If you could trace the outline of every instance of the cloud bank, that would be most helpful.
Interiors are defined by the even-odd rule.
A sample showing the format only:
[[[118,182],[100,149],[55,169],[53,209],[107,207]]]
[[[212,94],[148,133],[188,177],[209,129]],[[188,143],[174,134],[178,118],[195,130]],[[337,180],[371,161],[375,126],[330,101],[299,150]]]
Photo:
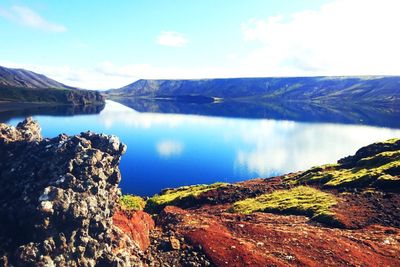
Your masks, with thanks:
[[[172,61],[166,66],[161,67],[154,63],[138,62],[116,64],[106,59],[100,59],[96,66],[85,68],[73,66],[47,66],[27,64],[0,62],[3,66],[27,68],[46,75],[68,85],[91,89],[106,89],[122,87],[139,79],[172,79],[246,77],[290,76],[345,75],[399,75],[400,65],[400,35],[396,33],[400,24],[400,0],[334,0],[316,9],[263,18],[252,18],[238,23],[237,30],[242,39],[240,45],[245,48],[239,51],[228,51],[217,60],[217,64],[210,58],[209,65],[197,64],[194,59],[189,66],[178,66]],[[32,11],[23,7],[14,7],[10,10],[0,9],[0,16],[13,20],[20,17],[23,23],[32,27],[58,32],[67,30],[62,26],[48,22]],[[189,41],[183,34],[172,31],[163,31],[156,39],[156,43],[163,46],[180,47],[187,45]]]
[[[250,53],[243,59],[245,64],[264,69],[266,74],[283,75],[347,75],[380,74],[399,74],[400,60],[400,54],[398,50],[400,43],[400,35],[396,34],[396,25],[400,25],[400,17],[397,12],[400,8],[400,2],[395,0],[337,0],[324,5],[316,10],[307,10],[286,16],[276,16],[263,19],[254,18],[249,20],[241,25],[243,37],[246,42],[257,43],[259,47]]]

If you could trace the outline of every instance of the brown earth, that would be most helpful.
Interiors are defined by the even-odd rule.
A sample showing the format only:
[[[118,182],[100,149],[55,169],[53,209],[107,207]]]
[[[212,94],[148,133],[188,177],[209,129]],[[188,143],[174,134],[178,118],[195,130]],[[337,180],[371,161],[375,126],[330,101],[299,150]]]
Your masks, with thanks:
[[[214,190],[207,192],[198,198],[210,203],[185,209],[168,205],[156,218],[156,231],[171,233],[175,236],[182,237],[185,243],[193,247],[200,248],[200,253],[205,255],[212,265],[219,266],[373,266],[400,266],[400,194],[381,191],[348,192],[340,192],[336,190],[320,189],[335,195],[339,201],[334,211],[341,226],[318,223],[305,216],[277,214],[256,212],[250,215],[236,214],[228,212],[232,202],[251,196],[270,192],[288,187],[282,184],[282,176],[270,179],[257,179],[237,184],[237,188],[229,186],[222,190]],[[149,254],[160,254],[158,248],[150,248]],[[172,260],[166,256],[163,260],[167,264]],[[152,236],[153,241],[158,239]],[[188,266],[182,264],[175,266]]]

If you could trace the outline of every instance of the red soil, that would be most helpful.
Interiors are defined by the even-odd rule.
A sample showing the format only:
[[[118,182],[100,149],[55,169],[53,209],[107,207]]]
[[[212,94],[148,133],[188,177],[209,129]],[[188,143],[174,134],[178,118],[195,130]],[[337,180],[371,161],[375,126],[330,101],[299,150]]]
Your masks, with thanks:
[[[249,215],[227,213],[232,203],[240,199],[287,188],[280,176],[269,180],[257,179],[220,189],[208,191],[199,197],[199,202],[191,208],[184,209],[168,205],[157,217],[155,230],[165,235],[179,238],[182,251],[165,252],[162,248],[163,240],[156,237],[151,237],[155,244],[162,244],[158,246],[150,246],[149,255],[158,255],[157,259],[164,264],[176,265],[173,260],[179,258],[178,263],[186,257],[185,247],[190,246],[197,250],[216,266],[319,266],[400,266],[400,194],[375,190],[354,191],[340,192],[336,190],[320,188],[319,189],[335,195],[339,201],[333,210],[336,218],[341,224],[330,225],[315,222],[304,216],[263,213],[259,212]],[[149,233],[154,226],[152,219],[144,212],[129,214],[118,211],[114,216],[114,223],[145,250],[149,244]]]
[[[289,216],[264,213],[258,213],[251,215],[240,215],[221,212],[222,206],[211,206],[196,210],[183,210],[176,207],[166,207],[160,218],[164,226],[174,230],[195,245],[200,245],[205,253],[212,262],[218,266],[343,266],[347,265],[354,266],[400,266],[400,231],[396,228],[373,225],[359,230],[351,230],[332,228],[327,228],[315,223],[310,223],[308,218],[301,216]]]
[[[120,210],[115,212],[113,219],[114,225],[117,227],[130,237],[132,241],[138,245],[142,251],[146,250],[150,244],[149,234],[152,229],[153,231],[155,224],[151,217],[146,213],[142,211],[130,212],[125,212]]]

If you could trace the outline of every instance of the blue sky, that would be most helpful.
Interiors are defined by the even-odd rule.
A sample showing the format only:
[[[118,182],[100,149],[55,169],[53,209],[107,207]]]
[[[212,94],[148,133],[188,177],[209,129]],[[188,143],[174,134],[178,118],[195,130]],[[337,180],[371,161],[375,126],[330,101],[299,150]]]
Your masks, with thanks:
[[[320,75],[398,74],[400,57],[397,51],[400,43],[396,33],[400,21],[396,12],[400,6],[396,0],[297,0],[270,1],[264,0],[227,0],[213,1],[209,0],[141,1],[72,1],[27,1],[1,0],[0,8],[0,64],[9,67],[21,67],[42,73],[67,84],[84,88],[101,89],[120,87],[141,78],[191,78]]]

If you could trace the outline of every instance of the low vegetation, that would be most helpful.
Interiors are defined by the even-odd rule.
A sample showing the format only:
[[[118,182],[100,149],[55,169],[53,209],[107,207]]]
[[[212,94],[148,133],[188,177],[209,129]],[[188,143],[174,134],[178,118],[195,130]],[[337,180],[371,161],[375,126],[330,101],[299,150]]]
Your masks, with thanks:
[[[196,202],[198,196],[203,193],[229,185],[225,183],[215,183],[210,185],[203,185],[185,186],[174,189],[170,189],[163,191],[160,195],[156,195],[151,198],[147,200],[146,210],[153,212],[159,210],[168,205],[174,205],[183,207],[188,206]]]
[[[35,103],[42,104],[62,104],[73,105],[96,104],[104,104],[104,100],[100,93],[98,92],[86,90],[76,90],[60,88],[30,88],[14,87],[0,86],[0,101],[11,102]]]
[[[306,215],[316,220],[334,220],[334,215],[331,210],[332,207],[337,204],[335,196],[307,186],[299,186],[292,189],[274,191],[273,193],[261,195],[255,198],[250,198],[240,201],[234,203],[230,211],[239,213],[250,214],[254,212],[274,212],[287,214]]]
[[[146,204],[145,200],[138,196],[130,195],[123,195],[120,199],[120,204],[122,209],[128,211],[134,211],[143,210]]]
[[[380,187],[388,185],[393,185],[393,190],[398,190],[400,186],[400,139],[392,139],[385,142],[376,143],[361,149],[354,155],[340,160],[338,164],[331,164],[313,168],[296,177],[293,181],[288,180],[287,182],[293,184],[318,184],[327,187],[341,188],[348,187]]]

